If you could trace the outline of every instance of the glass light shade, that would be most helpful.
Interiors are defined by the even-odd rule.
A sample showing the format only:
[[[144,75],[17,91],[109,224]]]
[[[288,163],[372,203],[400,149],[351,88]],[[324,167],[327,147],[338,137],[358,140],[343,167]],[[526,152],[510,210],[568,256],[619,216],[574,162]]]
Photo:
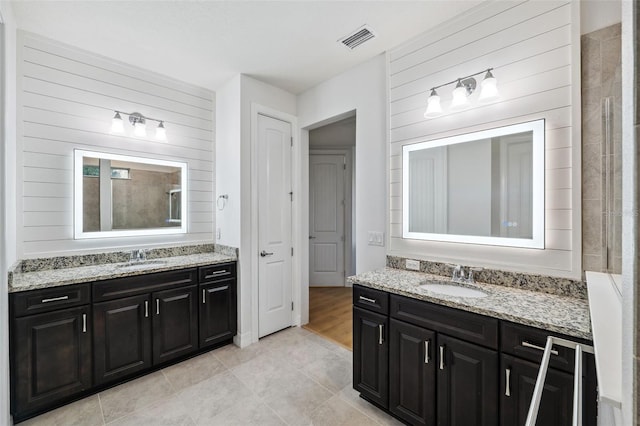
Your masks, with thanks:
[[[124,126],[123,121],[118,111],[116,113],[112,120],[111,127],[111,133],[124,133]]]
[[[134,135],[138,137],[146,137],[146,126],[144,122],[142,121],[136,121],[134,125]]]
[[[155,139],[158,140],[162,141],[166,141],[167,137],[166,136],[166,130],[163,124],[163,122],[160,122],[160,123],[156,129],[155,135]]]
[[[458,81],[457,85],[453,92],[453,97],[451,105],[452,110],[456,110],[463,109],[467,107],[469,103],[467,93],[467,89]]]
[[[435,90],[432,90],[430,95],[427,101],[428,103],[427,108],[424,114],[424,118],[431,118],[436,117],[442,114],[442,110],[440,102],[440,97]]]
[[[481,84],[481,92],[479,98],[479,102],[489,102],[495,100],[499,98],[499,94],[497,86],[497,80],[489,70]]]

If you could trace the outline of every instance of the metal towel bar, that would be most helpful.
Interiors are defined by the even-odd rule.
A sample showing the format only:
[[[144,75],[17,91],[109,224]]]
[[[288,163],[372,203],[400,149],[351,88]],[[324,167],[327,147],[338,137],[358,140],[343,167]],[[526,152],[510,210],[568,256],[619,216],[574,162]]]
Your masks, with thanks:
[[[573,399],[573,415],[572,426],[582,426],[582,356],[583,352],[594,354],[592,346],[581,344],[564,339],[551,336],[548,336],[547,339],[531,402],[525,424],[525,426],[535,426],[538,413],[551,353],[554,344],[576,350],[575,351],[574,386]]]

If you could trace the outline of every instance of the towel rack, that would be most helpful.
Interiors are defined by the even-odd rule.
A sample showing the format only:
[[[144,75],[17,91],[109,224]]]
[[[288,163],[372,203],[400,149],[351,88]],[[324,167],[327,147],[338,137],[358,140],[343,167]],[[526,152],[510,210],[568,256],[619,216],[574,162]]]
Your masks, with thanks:
[[[581,344],[568,340],[548,335],[547,339],[531,402],[525,424],[525,426],[535,426],[537,418],[545,380],[552,348],[554,344],[576,350],[575,351],[574,382],[573,403],[573,409],[572,426],[582,426],[582,362],[582,354],[585,352],[593,354],[594,350],[592,346]]]

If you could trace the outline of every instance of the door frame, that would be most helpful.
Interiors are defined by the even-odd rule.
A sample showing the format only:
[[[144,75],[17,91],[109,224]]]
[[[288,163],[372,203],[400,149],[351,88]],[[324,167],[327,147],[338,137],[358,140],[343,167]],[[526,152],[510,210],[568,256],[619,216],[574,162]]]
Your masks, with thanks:
[[[257,103],[251,102],[251,154],[251,174],[250,185],[251,189],[250,218],[251,222],[250,241],[250,258],[241,261],[251,263],[251,343],[259,342],[259,303],[258,299],[259,291],[259,271],[258,198],[258,116],[262,115],[289,123],[291,127],[291,135],[293,139],[293,145],[291,153],[291,172],[293,199],[291,206],[292,222],[291,243],[294,255],[291,264],[292,297],[294,304],[291,319],[291,325],[301,325],[300,302],[301,298],[300,291],[300,268],[299,253],[300,227],[296,219],[299,214],[299,207],[300,181],[296,166],[299,148],[299,132],[297,128],[297,117]],[[242,295],[238,295],[238,303],[241,304]]]
[[[344,246],[344,266],[345,270],[344,285],[346,287],[352,286],[345,278],[351,274],[353,261],[353,230],[352,225],[354,220],[353,193],[355,184],[354,180],[353,171],[354,147],[346,148],[337,148],[331,147],[327,149],[321,149],[317,148],[309,150],[308,161],[310,162],[311,155],[344,155],[346,160],[344,197],[345,195],[344,224],[345,233]]]

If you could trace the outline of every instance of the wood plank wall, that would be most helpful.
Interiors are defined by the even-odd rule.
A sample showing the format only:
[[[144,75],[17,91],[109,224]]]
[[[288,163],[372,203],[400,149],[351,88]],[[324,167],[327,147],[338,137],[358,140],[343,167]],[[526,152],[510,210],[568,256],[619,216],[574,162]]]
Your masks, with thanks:
[[[580,154],[579,5],[564,1],[522,1],[518,2],[489,2],[440,27],[402,45],[389,52],[388,56],[390,146],[389,151],[389,254],[409,257],[472,264],[576,278],[580,277]],[[534,120],[546,119],[545,178],[545,250],[523,249],[402,239],[402,145]],[[435,86],[490,67],[494,67],[501,96],[500,101],[486,105],[477,105],[462,112],[448,113],[434,119],[425,119],[423,115],[430,87]],[[454,85],[439,90],[445,112]],[[470,204],[469,215],[474,210]]]
[[[18,198],[17,203],[18,223],[18,258],[59,254],[63,252],[83,252],[131,246],[213,242],[214,218],[213,206],[214,188],[214,94],[209,91],[167,78],[153,72],[142,70],[25,32],[19,32],[18,51]],[[184,162],[188,163],[188,234],[150,237],[86,240],[73,240],[73,149],[81,149]],[[148,116],[165,120],[168,142],[153,141],[154,123],[147,123],[148,138],[132,138],[132,127],[125,123],[126,135],[113,135],[108,132],[115,109],[128,112],[136,111]]]

